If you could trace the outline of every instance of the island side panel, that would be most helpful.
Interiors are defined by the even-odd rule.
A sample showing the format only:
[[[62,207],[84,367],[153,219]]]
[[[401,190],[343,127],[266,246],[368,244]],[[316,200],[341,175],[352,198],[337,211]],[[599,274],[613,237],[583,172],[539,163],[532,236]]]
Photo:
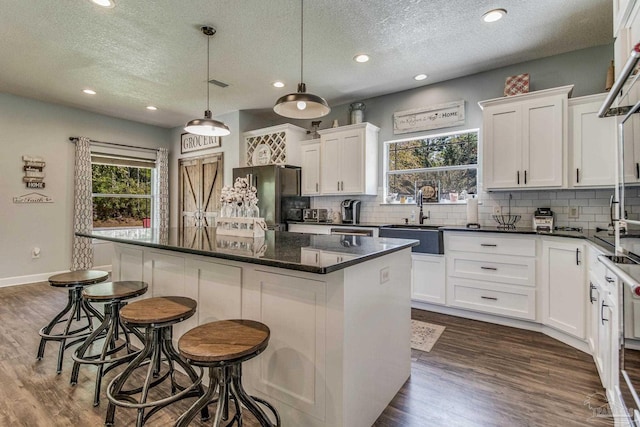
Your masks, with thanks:
[[[344,269],[344,385],[344,426],[363,427],[371,426],[397,393],[409,377],[411,372],[411,274],[412,262],[410,248]]]
[[[332,393],[337,388],[341,391],[342,382],[332,383],[326,381],[331,372],[341,366],[341,339],[328,331],[327,324],[329,313],[327,309],[327,293],[330,288],[342,286],[335,279],[343,276],[340,272],[327,275],[319,275],[259,266],[249,267],[244,269],[243,286],[243,317],[266,323],[271,331],[269,346],[259,357],[246,363],[245,385],[252,392],[270,401],[279,410],[283,425],[296,425],[313,427],[342,425],[335,412],[343,407],[341,397],[337,401]],[[327,357],[337,344],[338,348],[333,361]]]

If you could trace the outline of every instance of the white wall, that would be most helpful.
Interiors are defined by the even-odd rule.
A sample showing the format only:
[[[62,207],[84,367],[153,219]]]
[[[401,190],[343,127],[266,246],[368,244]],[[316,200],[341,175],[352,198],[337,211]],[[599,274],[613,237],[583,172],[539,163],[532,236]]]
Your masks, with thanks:
[[[45,279],[50,273],[68,270],[71,264],[73,198],[74,144],[67,139],[72,136],[86,136],[95,140],[149,147],[170,147],[170,130],[114,118],[7,94],[0,93],[0,286]],[[32,192],[22,182],[22,155],[39,156],[45,159],[46,189],[36,191],[53,198],[54,204],[14,204],[12,198]],[[31,259],[32,247],[41,247],[40,259]],[[98,257],[103,250],[97,249]]]

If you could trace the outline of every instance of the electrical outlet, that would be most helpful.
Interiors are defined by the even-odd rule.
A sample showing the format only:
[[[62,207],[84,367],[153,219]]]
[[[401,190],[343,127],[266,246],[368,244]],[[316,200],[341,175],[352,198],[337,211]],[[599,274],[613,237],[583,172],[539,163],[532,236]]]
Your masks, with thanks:
[[[35,259],[40,258],[40,255],[41,251],[39,247],[34,247],[32,250],[32,258]]]
[[[496,215],[500,215],[501,213],[501,206],[497,205],[493,207],[493,214]]]
[[[579,218],[579,207],[577,206],[571,206],[570,208],[569,206],[568,218],[572,219],[576,219]]]
[[[386,267],[380,270],[380,284],[383,284],[389,281],[390,279],[390,274],[389,267]]]

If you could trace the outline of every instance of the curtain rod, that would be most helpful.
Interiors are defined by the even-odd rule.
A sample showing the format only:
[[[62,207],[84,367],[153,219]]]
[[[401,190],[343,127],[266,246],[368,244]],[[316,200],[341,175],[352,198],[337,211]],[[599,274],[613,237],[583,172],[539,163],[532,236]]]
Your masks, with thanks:
[[[93,143],[103,144],[117,146],[131,148],[146,150],[154,151],[158,151],[158,149],[156,148],[152,148],[137,146],[123,144],[108,142],[98,141],[90,139],[90,142]],[[70,142],[71,141],[75,141],[79,139],[79,137],[69,137]]]

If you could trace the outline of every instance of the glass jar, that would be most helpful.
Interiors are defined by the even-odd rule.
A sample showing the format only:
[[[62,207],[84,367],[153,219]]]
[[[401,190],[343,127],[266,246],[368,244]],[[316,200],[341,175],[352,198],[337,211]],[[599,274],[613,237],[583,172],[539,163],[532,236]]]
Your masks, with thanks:
[[[350,104],[350,116],[351,124],[356,124],[364,122],[364,116],[365,104],[361,102],[357,102]]]
[[[252,217],[256,218],[259,217],[259,209],[256,203],[257,202],[252,202],[248,208],[247,211],[247,217]]]

